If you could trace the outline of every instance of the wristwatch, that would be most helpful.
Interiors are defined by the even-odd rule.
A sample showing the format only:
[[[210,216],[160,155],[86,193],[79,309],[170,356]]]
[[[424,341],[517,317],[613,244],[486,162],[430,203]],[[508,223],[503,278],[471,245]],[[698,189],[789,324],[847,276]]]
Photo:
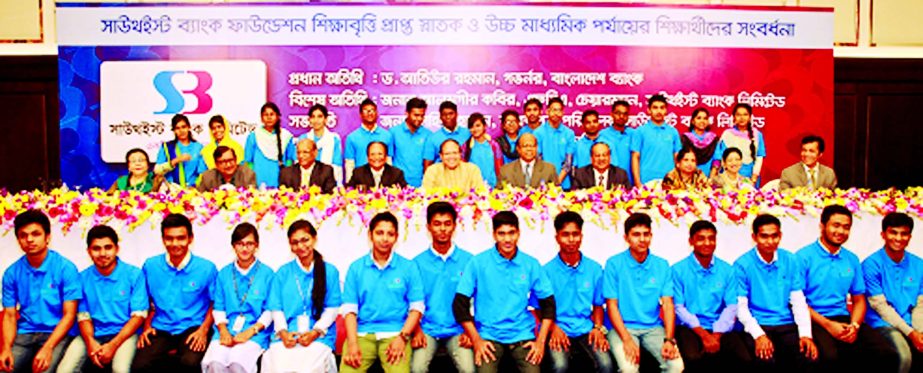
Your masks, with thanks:
[[[403,332],[402,330],[399,334],[400,337],[406,341],[404,342],[409,342],[411,338],[411,335]]]
[[[675,346],[677,346],[677,342],[675,338],[664,338],[663,341],[664,343],[669,342]]]
[[[599,325],[594,327],[594,329],[598,330],[604,334],[606,334],[608,333],[608,329],[603,325],[601,324]]]

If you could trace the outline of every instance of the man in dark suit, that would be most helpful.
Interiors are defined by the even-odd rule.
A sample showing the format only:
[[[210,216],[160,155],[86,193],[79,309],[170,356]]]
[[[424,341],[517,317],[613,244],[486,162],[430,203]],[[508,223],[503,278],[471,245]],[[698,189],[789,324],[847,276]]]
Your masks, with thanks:
[[[520,155],[520,159],[503,165],[500,170],[500,178],[499,185],[508,185],[521,188],[535,188],[539,187],[543,184],[558,184],[558,176],[554,166],[550,163],[537,158],[537,138],[531,133],[522,134],[517,142],[517,150]]]
[[[591,164],[577,169],[574,176],[573,190],[592,188],[596,186],[604,186],[607,190],[618,187],[629,188],[629,180],[626,171],[616,166],[611,165],[610,150],[608,144],[601,142],[595,144],[590,148],[591,156]]]
[[[296,154],[298,163],[284,168],[280,171],[279,180],[280,186],[286,186],[293,189],[308,188],[315,185],[319,187],[322,193],[331,193],[336,186],[336,182],[333,174],[333,170],[332,166],[316,161],[317,151],[316,145],[312,139],[303,139],[296,144]]]
[[[825,149],[825,144],[823,138],[813,135],[808,135],[803,138],[801,142],[801,150],[800,155],[801,161],[783,170],[780,177],[780,190],[784,191],[791,188],[802,187],[806,187],[810,189],[818,189],[823,188],[834,189],[837,185],[837,179],[833,169],[819,163]]]
[[[381,187],[406,187],[407,183],[401,170],[386,163],[388,155],[387,150],[387,146],[382,142],[377,141],[369,143],[367,147],[367,155],[368,163],[354,170],[347,186],[362,189],[360,190],[371,189]]]

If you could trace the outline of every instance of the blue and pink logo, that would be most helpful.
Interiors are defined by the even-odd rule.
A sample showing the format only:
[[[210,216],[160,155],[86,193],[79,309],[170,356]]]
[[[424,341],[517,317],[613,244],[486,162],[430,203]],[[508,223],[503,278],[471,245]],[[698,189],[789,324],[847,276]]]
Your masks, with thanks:
[[[156,74],[153,79],[154,87],[158,92],[166,101],[166,105],[164,109],[160,111],[154,112],[154,114],[202,114],[209,113],[213,106],[213,100],[208,91],[212,86],[213,80],[212,75],[205,71],[162,71]],[[173,77],[180,74],[188,74],[194,76],[197,82],[194,88],[186,90],[181,90],[176,87],[173,82]],[[186,99],[183,94],[193,95],[197,101],[197,106],[191,110],[183,111],[186,106]]]

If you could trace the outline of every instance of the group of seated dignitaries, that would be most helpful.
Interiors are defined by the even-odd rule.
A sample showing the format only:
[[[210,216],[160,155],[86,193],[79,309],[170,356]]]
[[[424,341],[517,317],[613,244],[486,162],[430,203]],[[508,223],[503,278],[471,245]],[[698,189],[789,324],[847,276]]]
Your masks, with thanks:
[[[849,237],[853,214],[841,205],[829,205],[821,212],[819,239],[794,253],[780,248],[781,222],[773,215],[761,214],[752,221],[753,248],[731,265],[714,256],[718,230],[710,221],[696,221],[689,229],[690,255],[673,266],[650,252],[652,220],[644,213],[632,213],[623,224],[628,249],[609,258],[603,267],[581,253],[583,219],[575,212],[563,212],[553,219],[559,254],[543,266],[519,248],[519,219],[507,210],[492,216],[494,246],[474,256],[453,242],[458,211],[448,202],[432,202],[426,210],[426,226],[433,244],[411,261],[394,252],[400,223],[390,212],[378,213],[368,224],[371,251],[350,264],[341,292],[338,270],[317,251],[317,231],[308,221],[298,220],[288,228],[288,241],[295,258],[275,272],[256,258],[260,238],[254,225],[241,222],[230,235],[235,261],[218,272],[212,263],[189,252],[194,236],[190,219],[173,213],[162,219],[161,234],[166,253],[149,258],[140,269],[118,259],[119,238],[109,226],[97,225],[87,233],[87,251],[94,265],[78,274],[75,265],[49,247],[51,226],[47,215],[35,209],[22,212],[13,220],[16,237],[24,255],[3,273],[3,309],[0,371],[9,372],[200,372],[256,372],[262,358],[261,372],[366,372],[376,363],[387,372],[428,372],[439,349],[445,349],[458,372],[620,371],[629,373],[658,366],[663,372],[692,372],[921,371],[923,354],[923,260],[907,251],[914,221],[904,213],[890,213],[882,219],[883,247],[862,262],[843,245]],[[334,356],[337,314],[342,315],[346,335],[339,367]]]

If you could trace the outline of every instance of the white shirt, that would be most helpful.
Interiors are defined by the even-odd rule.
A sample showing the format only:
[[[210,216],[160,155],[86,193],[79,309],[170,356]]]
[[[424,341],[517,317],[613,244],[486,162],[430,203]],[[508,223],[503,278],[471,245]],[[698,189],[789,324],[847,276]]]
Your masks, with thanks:
[[[383,174],[385,168],[383,167],[379,170],[376,171],[374,168],[370,167],[370,168],[373,178],[374,183],[373,187],[377,187],[381,185],[381,181]]]
[[[303,167],[299,166],[301,169],[301,187],[309,187],[310,185],[310,177],[316,164],[316,162],[312,162],[311,166],[310,167],[306,169]]]
[[[536,161],[534,158],[531,162],[526,162],[520,158],[520,160],[521,168],[524,174],[530,174],[530,175],[534,173],[534,168]]]
[[[819,163],[815,163],[814,167],[810,167],[802,162],[802,165],[806,175],[807,180],[807,184],[806,186],[810,188],[814,188],[817,183],[816,179],[819,175]],[[813,178],[811,173],[812,169],[814,171]]]
[[[601,173],[597,169],[593,168],[594,174],[594,185],[606,187],[608,184],[608,169]],[[602,179],[601,183],[600,184],[600,179]]]

